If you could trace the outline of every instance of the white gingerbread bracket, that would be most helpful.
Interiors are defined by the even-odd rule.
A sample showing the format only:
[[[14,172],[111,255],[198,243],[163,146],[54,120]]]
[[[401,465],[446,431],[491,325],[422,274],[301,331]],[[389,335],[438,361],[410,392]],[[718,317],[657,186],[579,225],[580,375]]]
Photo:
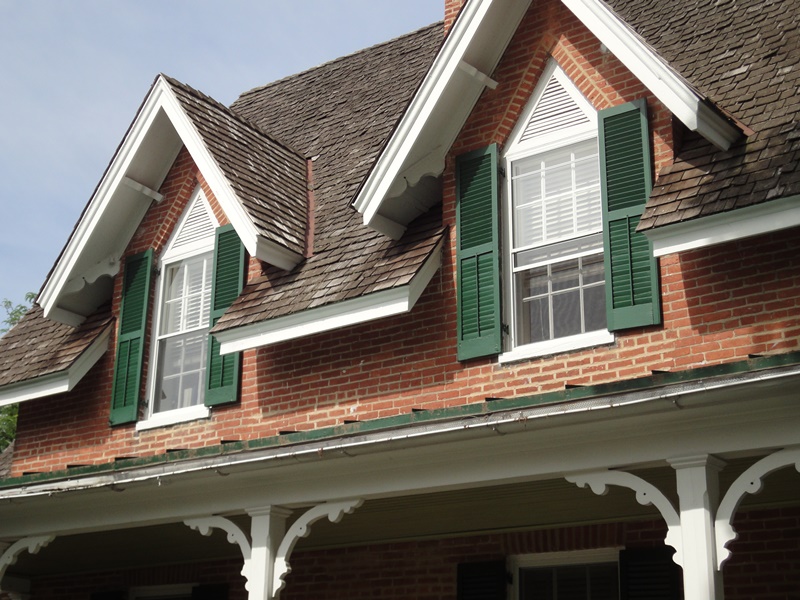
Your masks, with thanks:
[[[602,471],[578,473],[566,476],[566,480],[582,488],[588,485],[593,492],[598,495],[605,495],[608,491],[608,485],[614,485],[628,488],[636,492],[636,501],[643,506],[653,505],[658,509],[667,524],[668,530],[664,543],[676,549],[673,559],[676,564],[683,566],[682,537],[680,518],[672,504],[660,490],[640,477],[626,472],[609,470]]]
[[[3,578],[8,567],[16,563],[19,554],[26,550],[31,554],[36,554],[42,548],[51,542],[55,536],[34,536],[21,539],[9,546],[0,556],[0,583],[2,583]]]
[[[278,548],[275,560],[275,569],[273,583],[273,594],[275,598],[285,585],[284,579],[291,571],[289,558],[298,540],[308,536],[310,532],[309,527],[317,521],[327,516],[330,522],[339,523],[345,514],[350,514],[364,503],[364,499],[350,499],[345,501],[320,504],[308,510],[290,527]]]
[[[285,584],[284,578],[291,570],[289,560],[292,550],[299,539],[308,536],[310,525],[326,516],[332,523],[338,523],[344,515],[350,513],[363,504],[363,499],[351,499],[345,501],[325,503],[315,506],[308,510],[286,531],[285,524],[292,511],[282,508],[273,506],[247,511],[251,518],[251,533],[249,537],[240,527],[227,518],[216,516],[184,520],[186,525],[204,535],[210,535],[212,529],[220,529],[226,532],[228,541],[239,546],[244,562],[241,574],[245,577],[249,600],[275,600]]]
[[[250,579],[248,570],[251,565],[251,558],[252,550],[250,542],[246,534],[233,522],[223,517],[215,516],[202,518],[184,520],[185,525],[205,536],[210,536],[214,528],[219,529],[226,532],[228,542],[239,546],[244,562],[241,574],[249,581]]]
[[[715,539],[716,545],[717,569],[721,570],[724,563],[731,556],[731,551],[727,549],[727,545],[736,539],[738,535],[732,525],[732,521],[740,503],[746,494],[755,494],[761,491],[764,477],[777,470],[792,465],[800,473],[800,447],[793,447],[778,451],[758,461],[742,473],[733,483],[728,490],[719,506],[715,521]]]

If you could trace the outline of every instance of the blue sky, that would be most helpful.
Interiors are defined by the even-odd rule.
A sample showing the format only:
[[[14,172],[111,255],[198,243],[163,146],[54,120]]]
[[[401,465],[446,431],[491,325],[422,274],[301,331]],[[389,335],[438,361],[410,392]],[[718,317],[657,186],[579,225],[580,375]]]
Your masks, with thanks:
[[[19,303],[28,291],[37,292],[61,250],[156,75],[162,71],[229,105],[241,92],[441,20],[444,0],[69,0],[0,0],[0,202],[3,208],[0,223],[0,296]]]

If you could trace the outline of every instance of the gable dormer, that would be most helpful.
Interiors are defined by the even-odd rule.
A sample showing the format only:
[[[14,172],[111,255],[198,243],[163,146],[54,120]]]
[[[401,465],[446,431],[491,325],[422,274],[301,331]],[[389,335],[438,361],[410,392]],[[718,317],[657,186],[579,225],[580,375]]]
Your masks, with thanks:
[[[149,207],[163,198],[158,191],[181,148],[186,147],[249,253],[267,263],[288,271],[302,260],[306,244],[307,208],[306,160],[296,152],[262,132],[222,105],[173,79],[160,75],[156,80],[43,287],[38,300],[47,318],[75,326],[110,297],[112,277],[120,270],[120,259]]]

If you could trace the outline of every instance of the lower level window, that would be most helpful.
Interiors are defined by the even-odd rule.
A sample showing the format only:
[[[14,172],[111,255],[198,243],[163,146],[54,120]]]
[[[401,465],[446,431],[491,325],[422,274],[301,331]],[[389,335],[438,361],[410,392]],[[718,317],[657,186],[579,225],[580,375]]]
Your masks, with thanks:
[[[521,568],[519,572],[519,600],[619,600],[618,568],[616,563],[600,563],[598,564]]]

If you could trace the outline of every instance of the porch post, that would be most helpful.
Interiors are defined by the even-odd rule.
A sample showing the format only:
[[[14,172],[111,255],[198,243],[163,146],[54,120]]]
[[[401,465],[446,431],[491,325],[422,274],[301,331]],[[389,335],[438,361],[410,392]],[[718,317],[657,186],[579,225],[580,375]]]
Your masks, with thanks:
[[[247,590],[248,589],[248,600],[273,600],[277,595],[277,591],[272,589],[275,569],[276,554],[286,531],[286,520],[291,515],[291,511],[277,506],[268,506],[263,508],[247,511],[251,518],[251,536],[252,543]]]
[[[726,463],[710,455],[703,455],[670,460],[670,465],[676,470],[677,488],[679,499],[682,537],[684,593],[685,600],[723,600],[724,592],[721,572],[716,569],[716,556],[714,526],[715,514],[719,500],[718,474]]]

